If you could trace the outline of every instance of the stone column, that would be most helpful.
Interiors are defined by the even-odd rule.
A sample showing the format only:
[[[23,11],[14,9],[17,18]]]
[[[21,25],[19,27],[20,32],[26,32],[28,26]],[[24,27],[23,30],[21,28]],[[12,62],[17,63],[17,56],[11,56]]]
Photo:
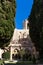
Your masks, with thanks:
[[[12,46],[10,46],[10,59],[12,62]]]
[[[1,49],[0,50],[0,59],[2,59],[2,55],[4,51]]]

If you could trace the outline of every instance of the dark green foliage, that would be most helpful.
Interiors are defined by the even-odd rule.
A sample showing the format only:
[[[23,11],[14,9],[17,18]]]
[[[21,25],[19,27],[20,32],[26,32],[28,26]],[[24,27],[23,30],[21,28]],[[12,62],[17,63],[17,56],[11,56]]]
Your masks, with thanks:
[[[2,58],[6,60],[9,59],[10,59],[10,52],[5,52],[2,54]]]
[[[30,36],[35,45],[37,49],[37,50],[41,51],[43,48],[43,0],[34,0],[34,1],[31,12],[29,19],[30,23],[29,27],[30,25]],[[43,51],[42,50],[42,52],[43,52]]]
[[[16,5],[15,4],[15,0],[0,0],[0,47],[2,47],[6,45],[10,40],[13,34],[15,26],[14,20],[15,14]]]
[[[34,0],[34,1],[31,13],[29,18],[30,24],[30,34],[32,41],[36,43],[36,45],[40,47],[41,48],[43,48],[43,0]],[[40,43],[41,43],[41,44],[40,45]]]

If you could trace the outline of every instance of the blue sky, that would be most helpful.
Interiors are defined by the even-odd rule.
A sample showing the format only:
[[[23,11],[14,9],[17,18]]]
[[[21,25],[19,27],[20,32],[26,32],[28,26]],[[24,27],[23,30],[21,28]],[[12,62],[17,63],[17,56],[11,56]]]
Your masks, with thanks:
[[[22,24],[25,19],[27,19],[30,14],[33,2],[33,0],[16,0],[16,13],[15,20],[16,28],[18,29],[22,29],[24,27],[22,25],[24,24]]]

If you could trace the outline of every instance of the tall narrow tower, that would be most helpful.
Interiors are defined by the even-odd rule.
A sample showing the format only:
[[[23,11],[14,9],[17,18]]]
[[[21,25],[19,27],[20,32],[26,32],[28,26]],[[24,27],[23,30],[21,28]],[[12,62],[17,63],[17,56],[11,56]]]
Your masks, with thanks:
[[[27,29],[25,30],[29,29],[29,22],[26,18],[26,20],[24,20],[23,25],[23,29]]]

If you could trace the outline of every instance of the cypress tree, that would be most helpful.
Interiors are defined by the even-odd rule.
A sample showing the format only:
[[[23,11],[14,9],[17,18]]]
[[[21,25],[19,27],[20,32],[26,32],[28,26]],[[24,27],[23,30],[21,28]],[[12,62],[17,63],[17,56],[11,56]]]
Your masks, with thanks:
[[[7,45],[10,41],[10,40],[12,37],[14,31],[15,25],[14,21],[15,13],[16,5],[15,0],[0,0],[0,47],[3,47]]]

